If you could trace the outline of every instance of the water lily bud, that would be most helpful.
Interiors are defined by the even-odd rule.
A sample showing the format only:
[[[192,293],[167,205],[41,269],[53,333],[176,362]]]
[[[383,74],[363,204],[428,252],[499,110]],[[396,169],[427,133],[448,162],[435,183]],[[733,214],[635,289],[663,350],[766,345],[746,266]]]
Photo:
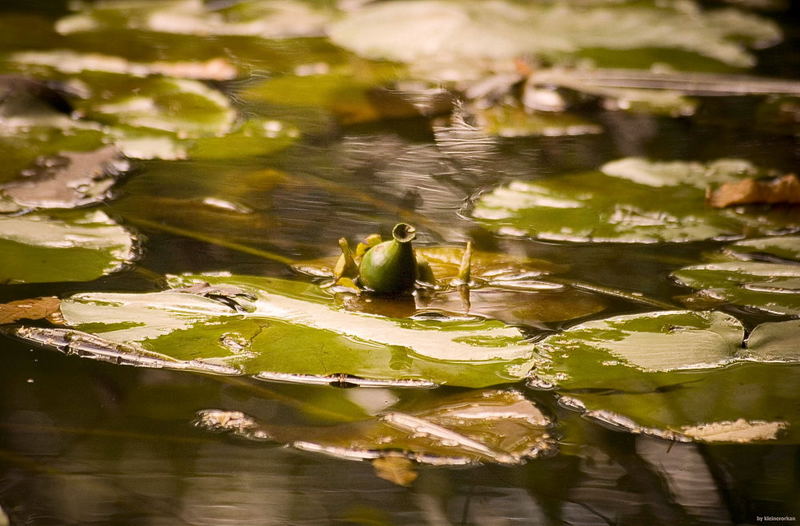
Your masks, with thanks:
[[[416,231],[413,226],[403,223],[398,223],[393,229],[392,233],[393,239],[374,246],[365,253],[360,264],[359,271],[361,284],[376,293],[381,294],[399,294],[412,288],[417,278],[417,262],[412,245],[412,241],[415,237]]]

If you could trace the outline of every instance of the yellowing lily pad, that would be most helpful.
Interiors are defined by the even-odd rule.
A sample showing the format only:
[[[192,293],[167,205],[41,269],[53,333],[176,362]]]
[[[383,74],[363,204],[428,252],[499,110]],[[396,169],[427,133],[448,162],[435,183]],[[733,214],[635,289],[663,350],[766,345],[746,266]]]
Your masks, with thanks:
[[[531,181],[515,181],[482,195],[475,204],[471,215],[488,227],[508,235],[560,241],[641,243],[681,242],[738,237],[800,228],[800,211],[790,207],[762,207],[754,206],[717,210],[705,205],[705,190],[706,186],[758,175],[759,170],[746,161],[727,159],[706,164],[683,162],[653,162],[636,158],[628,158],[608,163],[595,172],[572,174]]]
[[[606,304],[599,296],[577,290],[571,287],[546,281],[546,275],[565,271],[566,266],[539,259],[512,256],[507,254],[473,251],[471,259],[471,283],[468,290],[459,286],[458,275],[464,249],[459,247],[434,247],[415,247],[417,258],[424,258],[429,264],[439,286],[435,289],[420,290],[412,297],[384,298],[359,295],[333,288],[338,303],[348,310],[395,317],[408,317],[436,312],[454,315],[476,315],[516,324],[539,325],[579,318],[602,311]],[[337,259],[333,257],[299,263],[293,266],[299,272],[318,277],[333,277],[333,266]]]

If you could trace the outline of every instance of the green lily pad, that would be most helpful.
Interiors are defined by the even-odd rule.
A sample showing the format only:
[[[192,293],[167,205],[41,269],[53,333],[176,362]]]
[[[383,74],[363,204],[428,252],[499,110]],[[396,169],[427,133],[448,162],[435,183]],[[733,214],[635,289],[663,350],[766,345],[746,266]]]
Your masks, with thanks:
[[[389,63],[363,61],[357,59],[334,67],[320,66],[323,72],[319,73],[314,72],[282,76],[251,84],[239,94],[244,100],[268,104],[272,107],[312,110],[329,114],[336,118],[340,123],[348,125],[384,119],[397,119],[434,116],[452,111],[453,94],[438,86],[422,82],[398,82],[405,69]]]
[[[596,172],[571,174],[532,181],[515,181],[482,195],[476,202],[471,215],[489,227],[504,234],[559,241],[640,243],[681,242],[738,237],[800,227],[800,211],[791,208],[743,207],[732,209],[713,209],[705,204],[705,190],[706,186],[758,175],[760,171],[746,161],[725,159],[706,164],[685,162],[653,162],[637,158],[627,158],[605,164]]]
[[[139,79],[120,75],[96,74],[93,78],[103,82],[103,94],[101,100],[91,99],[81,103],[81,108],[85,111],[87,118],[108,124],[120,125],[166,131],[188,138],[226,134],[231,130],[237,118],[237,114],[224,94],[198,81],[187,79],[161,78],[156,77]]]
[[[384,457],[404,457],[424,464],[443,465],[462,465],[483,462],[514,465],[555,451],[555,444],[549,432],[552,423],[535,404],[516,391],[481,390],[437,400],[435,405],[415,409],[411,411],[390,411],[382,413],[375,419],[331,426],[315,427],[283,426],[257,420],[238,411],[208,410],[199,411],[195,424],[201,428],[216,432],[223,432],[251,440],[286,444],[299,450],[325,454],[351,460],[371,460]]]
[[[607,3],[585,5],[534,3],[423,0],[370,4],[349,13],[330,26],[329,33],[334,42],[367,57],[411,63],[442,78],[453,74],[453,63],[463,69],[464,64],[474,64],[477,70],[492,62],[510,61],[519,56],[545,57],[552,60],[579,55],[581,51],[594,49],[631,50],[656,48],[686,52],[737,67],[751,66],[755,61],[743,46],[749,44],[763,45],[779,41],[780,32],[776,25],[762,18],[733,9],[704,12],[698,9],[684,10],[672,4],[615,4]]]
[[[69,329],[20,328],[19,337],[44,343],[67,339],[66,351],[101,359],[110,355],[126,363],[231,374],[245,374],[267,379],[316,382],[361,381],[376,383],[429,385],[433,383],[478,387],[515,381],[524,377],[531,363],[532,348],[519,330],[496,321],[468,319],[394,319],[359,314],[337,309],[326,294],[313,284],[259,277],[206,275],[171,277],[172,290],[145,294],[91,293],[74,295],[62,302],[61,313]]]
[[[54,217],[41,214],[31,214],[20,216],[0,216],[0,282],[19,283],[34,283],[76,281],[89,281],[120,269],[134,260],[137,254],[134,238],[126,229],[118,225],[102,212],[75,212]]]
[[[559,375],[564,373],[557,367],[561,359],[569,361],[580,355],[585,364],[580,370],[580,374],[585,374],[588,369],[602,363],[612,361],[606,367],[632,368],[648,372],[671,371],[683,369],[714,368],[735,359],[744,335],[743,327],[735,317],[719,312],[664,311],[643,314],[625,315],[602,320],[585,322],[556,335],[550,336],[537,345],[537,349],[549,357],[550,361],[537,367],[536,375],[561,383]]]
[[[773,256],[777,258],[788,260],[800,261],[800,236],[782,236],[780,237],[771,237],[746,240],[735,243],[725,248],[725,252],[733,255],[741,259],[749,259],[754,257]]]
[[[77,77],[87,91],[86,97],[75,102],[77,109],[82,115],[80,121],[61,116],[59,121],[35,121],[39,126],[32,131],[24,128],[22,137],[30,136],[31,148],[38,147],[45,137],[53,137],[59,140],[57,144],[92,143],[96,148],[104,143],[112,143],[127,157],[139,159],[159,159],[170,160],[191,158],[216,159],[262,155],[282,149],[295,142],[299,135],[298,129],[274,119],[256,117],[244,118],[234,109],[228,96],[197,80],[162,77],[137,77],[125,74],[90,71]],[[6,140],[13,144],[19,143],[21,139],[15,136]],[[47,153],[54,145],[46,145],[42,150]],[[30,124],[27,116],[19,125]]]
[[[743,346],[743,325],[730,315],[718,312],[664,311],[615,317],[583,323],[540,341],[536,347],[541,359],[533,371],[536,380],[556,385],[564,404],[585,413],[587,417],[633,432],[650,434],[676,440],[727,441],[786,440],[800,440],[800,409],[793,401],[795,395],[792,386],[800,377],[800,358],[791,343],[800,335],[795,321],[758,326]]]
[[[712,263],[686,267],[676,271],[671,274],[679,283],[693,288],[703,290],[705,294],[732,303],[776,314],[800,315],[800,265],[750,261]]]

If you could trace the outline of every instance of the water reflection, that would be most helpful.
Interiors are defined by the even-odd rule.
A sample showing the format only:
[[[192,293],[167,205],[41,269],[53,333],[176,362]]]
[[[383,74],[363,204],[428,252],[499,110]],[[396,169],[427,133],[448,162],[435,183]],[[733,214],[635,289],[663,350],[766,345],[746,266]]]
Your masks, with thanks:
[[[507,524],[724,524],[751,520],[752,514],[784,510],[796,487],[796,449],[785,446],[703,446],[680,444],[606,430],[554,405],[548,393],[531,394],[541,403],[559,414],[563,453],[515,468],[486,466],[468,469],[422,468],[413,487],[404,488],[378,478],[369,463],[333,459],[259,443],[205,433],[189,425],[196,408],[214,406],[249,412],[265,422],[293,422],[322,425],[332,417],[346,398],[370,413],[440,395],[430,391],[350,390],[245,383],[221,384],[219,379],[175,373],[124,368],[72,359],[44,351],[29,352],[20,346],[3,344],[8,366],[0,370],[2,445],[0,449],[0,504],[15,524],[200,524],[207,525],[350,524],[466,525]],[[315,401],[311,406],[332,410],[323,416],[295,411],[304,398]]]

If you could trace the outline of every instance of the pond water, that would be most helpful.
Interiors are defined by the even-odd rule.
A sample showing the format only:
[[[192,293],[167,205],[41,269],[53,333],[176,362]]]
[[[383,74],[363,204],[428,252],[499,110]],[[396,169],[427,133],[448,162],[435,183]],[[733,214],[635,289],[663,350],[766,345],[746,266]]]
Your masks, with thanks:
[[[37,157],[116,144],[128,158],[122,177],[99,200],[52,214],[70,224],[79,213],[100,211],[133,234],[134,259],[89,277],[50,279],[73,263],[48,258],[34,280],[4,276],[0,304],[47,295],[66,299],[77,293],[146,293],[167,289],[166,275],[227,273],[310,283],[325,282],[297,271],[293,264],[337,256],[340,236],[355,242],[376,231],[387,237],[397,221],[417,226],[417,247],[474,245],[476,251],[540,260],[563,266],[550,281],[539,274],[519,281],[523,292],[478,287],[472,291],[472,311],[510,324],[530,346],[581,322],[692,305],[679,299],[694,292],[669,275],[677,269],[710,261],[740,236],[723,233],[680,242],[580,239],[580,230],[546,230],[565,208],[556,208],[529,232],[500,227],[478,212],[501,189],[522,182],[557,180],[566,174],[589,173],[621,157],[707,163],[734,157],[781,174],[796,172],[800,163],[800,97],[703,96],[692,115],[674,116],[670,110],[626,111],[595,95],[577,95],[570,117],[593,133],[565,133],[560,122],[547,121],[557,132],[493,136],[470,99],[453,105],[434,81],[409,83],[407,66],[362,58],[321,36],[276,39],[255,37],[242,28],[198,27],[187,6],[180,21],[137,14],[144,2],[123,17],[113,3],[76,7],[41,1],[0,7],[0,62],[4,73],[61,82],[84,127],[54,123],[52,110],[3,133],[1,148],[8,158],[0,183],[14,181]],[[125,357],[70,356],[11,334],[19,325],[9,325],[0,340],[0,524],[283,525],[756,524],[777,516],[792,525],[800,514],[798,360],[716,362],[713,370],[656,367],[647,356],[625,355],[648,365],[623,382],[574,367],[567,379],[539,364],[530,377],[503,372],[505,382],[452,372],[447,357],[429,357],[435,388],[407,388],[388,381],[374,387],[284,382],[250,376],[181,371],[169,360],[153,368],[125,366]],[[477,444],[435,428],[412,430],[408,443],[432,436],[434,455],[471,459],[442,466],[421,454],[413,464],[397,463],[396,472],[417,477],[405,485],[391,481],[363,450],[381,449],[369,426],[407,414],[420,421],[455,407],[476,407],[495,396],[509,397],[548,421],[544,445],[510,461],[491,462],[481,442],[530,449],[531,433],[505,431],[503,421],[520,415],[488,415]],[[781,27],[783,42],[751,53],[758,59],[749,74],[788,79],[800,78],[800,12],[792,5],[757,14]],[[738,420],[740,413],[749,425],[776,422],[783,432],[761,441],[694,439],[688,426]],[[717,301],[709,308],[736,318],[748,332],[762,323],[795,320],[800,310],[760,309],[757,304]],[[400,317],[437,310],[461,324],[465,314],[455,295],[426,310],[413,303],[347,307]],[[314,13],[294,6],[278,28],[314,35]],[[0,264],[32,272],[40,256],[1,246]],[[192,335],[173,358],[214,365],[235,363],[205,359],[202,342]],[[780,229],[744,228],[745,237],[795,232],[797,208],[777,206],[789,221]],[[92,320],[71,324],[86,332],[126,319],[109,309]],[[396,371],[409,365],[413,353],[387,338]],[[269,342],[271,351],[312,352],[292,332],[284,343]],[[297,374],[367,376],[324,364]],[[228,423],[241,413],[266,430],[264,436]],[[217,427],[198,424],[209,409],[227,411]],[[445,98],[445,110],[419,114],[409,99],[432,105]],[[703,57],[697,69],[743,72]],[[317,290],[308,304],[343,302]],[[29,117],[30,100],[2,118]],[[29,206],[10,214],[25,218],[49,206]],[[652,201],[665,206],[682,195],[653,194]],[[41,319],[20,324],[49,329],[61,326]],[[88,53],[124,58],[114,66]],[[339,2],[355,12],[367,2]],[[353,332],[344,335],[361,346],[365,339]],[[52,55],[53,50],[70,50],[83,56]],[[209,2],[205,9],[220,9],[232,3]],[[654,220],[666,222],[669,207]]]

